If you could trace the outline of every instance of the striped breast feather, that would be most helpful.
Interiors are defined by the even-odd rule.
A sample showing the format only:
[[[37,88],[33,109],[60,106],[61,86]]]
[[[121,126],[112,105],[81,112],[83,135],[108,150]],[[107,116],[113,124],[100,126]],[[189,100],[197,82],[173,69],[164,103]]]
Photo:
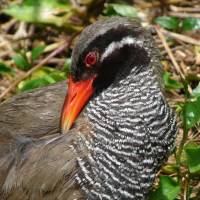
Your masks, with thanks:
[[[122,121],[118,121],[113,117],[116,121],[110,121],[111,113],[116,114],[116,112],[109,111],[112,106],[109,106],[105,114],[104,109],[96,109],[95,112],[90,111],[89,116],[93,121],[97,115],[102,117],[95,121],[93,127],[93,144],[91,145],[92,152],[91,156],[93,161],[84,164],[82,177],[87,172],[86,180],[90,181],[90,190],[86,186],[85,190],[88,195],[88,199],[133,199],[142,200],[146,198],[153,182],[158,169],[167,157],[172,148],[176,130],[176,125],[173,113],[164,100],[160,97],[160,103],[156,102],[156,105],[160,105],[160,108],[155,109],[155,112],[151,112],[150,119],[146,120],[145,116],[140,112],[136,108],[132,107],[132,113],[129,109],[125,110],[122,105],[118,112],[125,113]],[[161,121],[162,128],[165,120],[166,128],[161,129],[157,125]],[[143,104],[149,108],[148,104],[144,100]],[[152,121],[156,121],[155,126],[150,124]],[[107,117],[109,112],[109,117]]]
[[[80,170],[79,177],[84,177],[83,189],[87,195],[89,199],[123,199],[146,200],[150,189],[156,174],[161,165],[166,159],[173,148],[174,139],[176,134],[176,123],[174,114],[168,105],[160,89],[153,71],[153,69],[139,74],[133,81],[131,73],[127,78],[126,81],[116,86],[112,85],[95,98],[90,102],[87,111],[87,115],[93,128],[92,134],[92,141],[90,145],[90,159],[82,160],[80,164]]]

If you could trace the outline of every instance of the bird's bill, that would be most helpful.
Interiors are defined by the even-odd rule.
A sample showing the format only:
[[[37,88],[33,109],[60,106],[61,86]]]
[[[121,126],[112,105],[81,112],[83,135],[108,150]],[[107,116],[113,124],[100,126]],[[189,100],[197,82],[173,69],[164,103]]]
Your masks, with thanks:
[[[62,112],[61,121],[61,123],[62,133],[66,133],[71,127],[79,114],[94,92],[93,86],[92,85],[95,77],[93,77],[87,80],[84,80],[76,82],[73,81],[72,77],[69,77],[68,82],[68,89],[64,104]]]

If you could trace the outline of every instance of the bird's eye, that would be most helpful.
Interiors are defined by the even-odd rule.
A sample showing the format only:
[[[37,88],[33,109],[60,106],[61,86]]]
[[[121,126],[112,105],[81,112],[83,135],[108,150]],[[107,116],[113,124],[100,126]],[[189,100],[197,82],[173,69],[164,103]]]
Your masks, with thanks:
[[[97,63],[98,57],[98,53],[94,51],[95,52],[90,52],[86,55],[85,60],[86,67],[91,67]]]

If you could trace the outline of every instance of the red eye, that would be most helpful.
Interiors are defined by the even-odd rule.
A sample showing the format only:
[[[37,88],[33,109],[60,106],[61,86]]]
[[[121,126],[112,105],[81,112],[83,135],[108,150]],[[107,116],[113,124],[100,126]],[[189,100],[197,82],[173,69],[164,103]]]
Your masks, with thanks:
[[[87,67],[90,67],[96,64],[97,62],[98,56],[97,52],[90,52],[86,55],[85,59],[85,63]]]

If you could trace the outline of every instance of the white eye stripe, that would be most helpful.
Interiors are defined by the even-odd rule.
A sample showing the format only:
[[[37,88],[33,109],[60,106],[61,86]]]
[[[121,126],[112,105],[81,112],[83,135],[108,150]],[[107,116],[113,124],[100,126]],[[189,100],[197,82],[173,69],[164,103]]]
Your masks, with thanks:
[[[122,40],[115,42],[113,42],[109,44],[103,53],[101,57],[101,62],[107,57],[114,51],[117,49],[119,49],[126,45],[137,45],[141,47],[143,46],[143,41],[129,36],[126,36],[128,37],[124,37]]]

